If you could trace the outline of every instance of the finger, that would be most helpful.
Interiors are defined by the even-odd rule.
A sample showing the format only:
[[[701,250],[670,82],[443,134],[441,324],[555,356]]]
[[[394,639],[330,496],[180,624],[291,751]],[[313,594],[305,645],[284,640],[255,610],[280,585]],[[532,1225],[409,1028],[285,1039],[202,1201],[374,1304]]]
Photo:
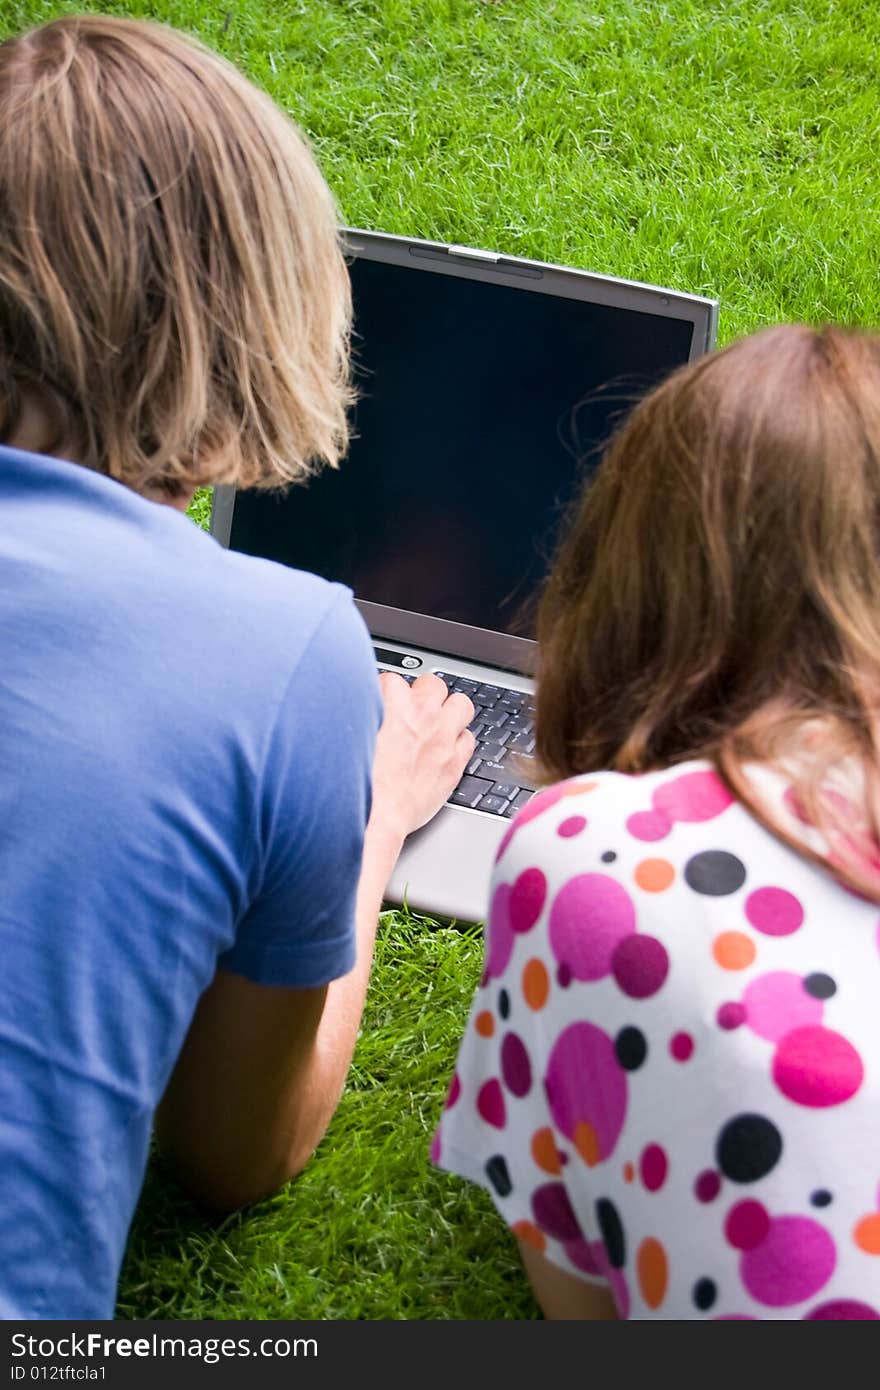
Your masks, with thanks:
[[[448,696],[443,707],[443,716],[448,722],[452,729],[461,729],[471,723],[475,717],[475,706],[469,697],[461,692],[454,692]]]
[[[459,777],[474,755],[477,744],[476,739],[469,729],[464,728],[458,736],[453,751],[453,765],[458,771]]]
[[[398,706],[409,694],[409,686],[405,679],[400,675],[394,672],[383,671],[379,673],[379,684],[384,703],[388,706]]]
[[[432,673],[425,673],[417,678],[411,687],[412,691],[424,704],[439,708],[447,698],[447,688],[444,682],[437,676]]]

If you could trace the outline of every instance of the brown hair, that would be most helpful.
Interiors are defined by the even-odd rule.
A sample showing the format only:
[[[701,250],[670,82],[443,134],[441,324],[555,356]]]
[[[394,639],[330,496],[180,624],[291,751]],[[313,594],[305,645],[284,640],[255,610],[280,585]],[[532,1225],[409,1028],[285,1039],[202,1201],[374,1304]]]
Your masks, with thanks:
[[[785,841],[831,866],[843,883],[880,902],[880,788],[878,746],[880,651],[880,338],[853,331],[780,325],[679,370],[637,406],[609,448],[582,500],[544,593],[539,621],[540,667],[537,725],[537,756],[551,778],[604,769],[638,773],[697,758],[711,759],[735,794]],[[800,817],[821,831],[828,853],[813,853],[758,801],[744,768],[752,761],[784,770]],[[845,801],[833,787],[845,767],[856,793]]]
[[[314,459],[336,463],[347,442],[347,355],[350,297],[331,196],[297,127],[268,98],[221,58],[190,39],[159,25],[117,18],[82,16],[59,19],[0,46],[0,440],[12,439],[29,393],[50,411],[55,437],[45,445],[142,491],[156,488],[180,494],[202,484],[233,482],[243,486],[275,486],[304,477]]]

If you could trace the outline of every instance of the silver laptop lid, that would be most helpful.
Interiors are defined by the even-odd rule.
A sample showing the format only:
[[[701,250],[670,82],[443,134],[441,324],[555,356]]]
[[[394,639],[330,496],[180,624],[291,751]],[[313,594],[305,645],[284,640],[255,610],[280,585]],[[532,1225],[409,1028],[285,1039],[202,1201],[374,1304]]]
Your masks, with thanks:
[[[530,671],[534,652],[533,607],[557,539],[561,520],[608,436],[633,402],[672,369],[709,351],[716,341],[717,305],[713,300],[576,270],[467,248],[351,229],[344,232],[353,286],[355,382],[359,392],[352,445],[344,464],[283,495],[216,489],[211,529],[221,543],[348,583],[373,635],[513,670]]]

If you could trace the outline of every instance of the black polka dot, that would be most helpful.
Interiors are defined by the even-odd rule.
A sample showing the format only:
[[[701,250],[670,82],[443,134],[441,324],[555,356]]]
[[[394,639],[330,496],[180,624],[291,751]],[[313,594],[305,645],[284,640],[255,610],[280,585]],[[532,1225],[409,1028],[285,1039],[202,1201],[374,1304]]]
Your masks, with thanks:
[[[507,1197],[512,1191],[512,1183],[505,1158],[501,1155],[495,1155],[488,1160],[485,1165],[485,1171],[493,1187],[500,1197]]]
[[[565,961],[559,964],[557,971],[557,981],[561,988],[568,988],[573,980],[571,969]]]
[[[687,861],[684,870],[685,881],[695,892],[710,896],[724,896],[736,892],[744,883],[746,876],[745,866],[736,856],[726,851],[718,850],[711,850],[696,854]]]
[[[817,1189],[810,1195],[810,1203],[815,1207],[825,1207],[831,1204],[833,1199],[831,1193],[826,1189]]]
[[[836,992],[837,987],[835,982],[829,975],[822,973],[813,973],[804,978],[803,984],[805,991],[810,995],[819,999],[826,999],[832,997]]]
[[[701,1278],[695,1284],[693,1290],[693,1302],[700,1311],[707,1311],[713,1306],[717,1298],[717,1287],[714,1281],[708,1278]]]
[[[620,1065],[627,1071],[637,1070],[643,1063],[648,1052],[647,1042],[643,1033],[637,1027],[629,1026],[621,1030],[615,1040],[615,1052]]]
[[[597,1219],[609,1262],[612,1268],[622,1268],[626,1257],[624,1231],[619,1214],[614,1204],[608,1198],[598,1199],[595,1205]]]
[[[607,850],[601,856],[601,861],[604,863],[611,863],[615,861],[617,857],[617,853],[612,850]]]
[[[775,1166],[782,1152],[782,1137],[775,1125],[765,1117],[755,1114],[742,1114],[729,1121],[721,1130],[716,1145],[716,1162],[723,1174],[732,1181],[740,1183],[754,1182],[768,1174]]]
[[[507,991],[503,989],[499,992],[498,1009],[501,1019],[505,1020],[509,1017],[510,1011],[510,999]]]

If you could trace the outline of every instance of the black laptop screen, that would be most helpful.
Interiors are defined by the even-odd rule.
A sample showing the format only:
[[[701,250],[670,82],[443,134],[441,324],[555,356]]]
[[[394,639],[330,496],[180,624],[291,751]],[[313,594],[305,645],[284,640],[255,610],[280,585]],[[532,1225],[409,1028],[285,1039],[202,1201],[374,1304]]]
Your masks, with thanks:
[[[355,378],[359,394],[351,450],[338,471],[329,470],[285,495],[242,493],[237,496],[229,545],[343,582],[362,600],[530,638],[532,600],[545,575],[564,511],[598,457],[598,448],[631,402],[690,355],[693,326],[690,322],[410,267],[358,259],[351,266],[355,311]]]

